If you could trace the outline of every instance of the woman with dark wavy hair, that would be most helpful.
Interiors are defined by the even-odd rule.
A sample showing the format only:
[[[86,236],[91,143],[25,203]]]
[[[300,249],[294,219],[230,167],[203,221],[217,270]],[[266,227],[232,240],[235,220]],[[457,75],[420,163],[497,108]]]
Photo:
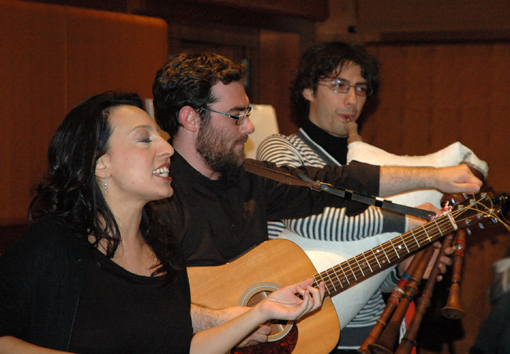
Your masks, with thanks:
[[[108,92],[87,99],[71,110],[57,130],[48,150],[49,168],[38,188],[29,210],[31,225],[14,246],[0,257],[0,353],[50,353],[54,352],[95,353],[225,353],[259,325],[272,318],[292,320],[318,308],[324,295],[324,285],[312,289],[310,280],[279,290],[242,315],[220,326],[193,334],[190,312],[190,298],[187,274],[178,249],[168,231],[161,228],[148,202],[170,197],[173,191],[168,173],[173,149],[159,134],[157,125],[143,110],[139,95]]]

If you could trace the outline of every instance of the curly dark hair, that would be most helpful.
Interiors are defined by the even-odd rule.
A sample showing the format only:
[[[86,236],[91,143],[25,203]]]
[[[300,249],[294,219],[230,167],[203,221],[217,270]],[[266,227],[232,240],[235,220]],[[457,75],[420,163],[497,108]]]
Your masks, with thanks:
[[[338,75],[341,71],[344,65],[350,62],[354,63],[360,66],[361,70],[361,74],[375,94],[379,86],[379,66],[375,58],[370,55],[364,48],[359,45],[336,41],[319,44],[308,49],[303,55],[291,86],[291,98],[292,102],[293,118],[300,127],[308,119],[310,102],[303,97],[302,91],[307,88],[311,88],[316,93],[319,80]]]
[[[157,72],[153,86],[154,112],[156,120],[160,127],[172,137],[176,134],[180,126],[179,113],[182,107],[189,106],[197,110],[212,103],[217,99],[211,94],[212,87],[219,81],[226,85],[232,82],[242,81],[246,74],[246,67],[242,64],[236,64],[221,55],[209,53],[192,54],[182,53],[172,58]],[[207,112],[202,112],[202,120],[208,117]]]
[[[142,101],[136,93],[123,93],[107,92],[87,99],[75,106],[67,115],[58,128],[50,144],[48,152],[48,168],[44,177],[36,189],[36,195],[29,206],[29,219],[33,221],[48,216],[58,218],[74,229],[80,237],[95,236],[96,242],[92,245],[96,247],[101,239],[107,240],[107,257],[113,257],[121,238],[119,227],[103,196],[96,178],[95,171],[97,160],[108,151],[112,128],[109,122],[109,116],[116,107],[130,105],[143,109]],[[172,260],[177,261],[176,253],[169,243],[173,239],[166,230],[164,235],[162,230],[155,231],[157,224],[152,226],[155,215],[149,202],[143,209],[140,231],[147,244],[152,247],[161,264],[156,272],[166,272],[173,275],[176,268],[172,265]]]

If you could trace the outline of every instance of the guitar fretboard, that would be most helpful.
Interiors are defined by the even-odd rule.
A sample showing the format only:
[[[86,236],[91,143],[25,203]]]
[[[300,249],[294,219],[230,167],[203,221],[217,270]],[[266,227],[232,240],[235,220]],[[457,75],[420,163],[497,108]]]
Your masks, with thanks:
[[[426,246],[453,231],[457,228],[451,214],[443,214],[437,218],[419,227],[398,236],[380,245],[347,260],[314,276],[315,286],[321,281],[325,282],[327,295],[334,296],[369,277],[378,273],[384,270],[403,259],[410,254]]]

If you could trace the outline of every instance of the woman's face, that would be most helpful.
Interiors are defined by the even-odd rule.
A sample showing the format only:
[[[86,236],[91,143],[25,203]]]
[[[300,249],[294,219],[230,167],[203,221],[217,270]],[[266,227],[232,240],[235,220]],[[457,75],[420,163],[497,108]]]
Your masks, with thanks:
[[[112,208],[116,205],[125,206],[140,204],[142,206],[150,201],[170,197],[173,193],[169,174],[170,158],[174,152],[172,146],[160,136],[158,127],[145,111],[135,106],[125,105],[114,108],[110,114],[109,120],[112,131],[109,141],[108,152],[100,158],[96,166],[96,175],[100,178],[98,182],[108,203]],[[107,190],[104,189],[104,183],[107,175]]]

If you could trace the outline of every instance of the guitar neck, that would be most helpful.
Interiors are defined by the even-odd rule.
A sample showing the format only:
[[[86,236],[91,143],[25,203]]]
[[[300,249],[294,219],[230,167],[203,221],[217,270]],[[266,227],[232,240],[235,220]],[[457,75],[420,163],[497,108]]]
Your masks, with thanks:
[[[439,217],[419,227],[398,236],[380,245],[347,260],[314,276],[315,284],[316,287],[319,282],[324,281],[326,286],[326,294],[330,296],[334,296],[362,281],[382,271],[399,262],[407,256],[428,245],[458,228],[450,214],[445,213]]]

